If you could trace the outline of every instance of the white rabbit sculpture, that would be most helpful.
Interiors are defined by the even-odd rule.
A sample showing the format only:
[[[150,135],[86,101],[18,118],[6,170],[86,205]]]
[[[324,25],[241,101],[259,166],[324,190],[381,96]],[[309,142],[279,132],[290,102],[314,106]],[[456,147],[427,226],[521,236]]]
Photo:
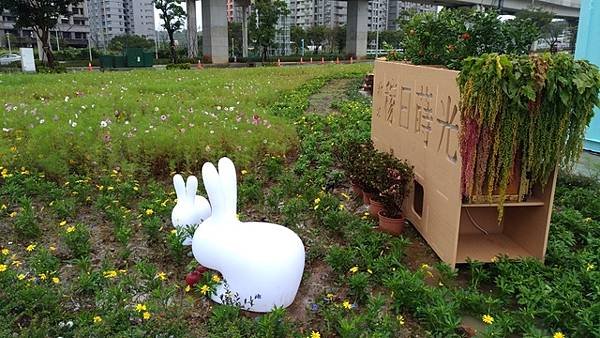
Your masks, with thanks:
[[[285,227],[275,224],[260,222],[240,222],[236,215],[237,193],[236,171],[231,159],[224,157],[218,161],[218,172],[212,163],[206,162],[202,169],[202,176],[212,209],[212,214],[196,230],[194,234],[192,248],[195,259],[202,265],[220,272],[229,286],[226,291],[224,283],[220,284],[211,299],[221,304],[220,296],[229,291],[241,300],[254,299],[253,304],[244,309],[255,312],[269,312],[275,307],[287,307],[293,302],[302,278],[305,261],[305,252],[303,243],[296,233]]]
[[[185,231],[185,226],[197,225],[201,223],[209,217],[211,213],[211,208],[209,203],[204,197],[196,195],[198,184],[198,179],[194,176],[189,176],[185,184],[182,176],[178,174],[173,177],[173,182],[177,196],[177,203],[172,211],[171,218],[173,226],[179,231]],[[192,243],[191,235],[184,238],[183,243],[185,245],[191,245]]]

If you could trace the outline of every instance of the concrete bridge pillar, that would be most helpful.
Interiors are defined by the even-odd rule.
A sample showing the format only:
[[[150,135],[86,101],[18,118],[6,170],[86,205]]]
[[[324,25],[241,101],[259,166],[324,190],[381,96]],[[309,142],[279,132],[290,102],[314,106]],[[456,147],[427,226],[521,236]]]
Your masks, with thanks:
[[[218,63],[223,64],[228,63],[229,58],[228,51],[228,31],[226,11],[226,1],[222,0],[202,0],[202,25],[203,41],[202,45],[203,53],[203,62],[208,63]]]
[[[347,24],[346,47],[346,54],[356,59],[366,58],[367,54],[367,43],[368,21],[368,1],[364,0],[347,0]]]

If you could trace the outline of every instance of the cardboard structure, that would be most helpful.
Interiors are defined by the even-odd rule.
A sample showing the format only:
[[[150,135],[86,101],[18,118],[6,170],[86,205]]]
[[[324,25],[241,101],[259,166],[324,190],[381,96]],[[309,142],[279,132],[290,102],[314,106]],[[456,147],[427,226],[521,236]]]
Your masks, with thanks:
[[[459,89],[456,80],[459,72],[440,68],[377,60],[375,66],[372,124],[372,139],[377,149],[390,152],[401,159],[406,159],[414,166],[415,180],[403,208],[406,218],[412,223],[442,260],[452,266],[458,263],[464,263],[469,259],[488,263],[500,254],[515,258],[522,257],[533,257],[543,260],[545,254],[556,179],[555,172],[544,189],[534,186],[532,195],[523,202],[506,200],[503,221],[498,225],[497,203],[463,203],[460,187],[461,173],[461,161],[459,147],[460,112],[459,107]]]

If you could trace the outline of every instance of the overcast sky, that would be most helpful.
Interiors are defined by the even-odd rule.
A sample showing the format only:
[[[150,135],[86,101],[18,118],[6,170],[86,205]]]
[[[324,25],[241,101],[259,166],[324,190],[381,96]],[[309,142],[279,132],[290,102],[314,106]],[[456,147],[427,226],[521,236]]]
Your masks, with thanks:
[[[196,9],[197,31],[201,29],[202,22],[201,11],[201,2],[199,1],[197,2],[196,3]],[[157,11],[155,8],[154,12],[155,20],[155,28],[158,30],[165,30],[162,26],[162,21],[159,17],[158,9]],[[186,5],[184,0],[182,3],[182,7],[186,10]],[[187,26],[183,27],[186,28]]]

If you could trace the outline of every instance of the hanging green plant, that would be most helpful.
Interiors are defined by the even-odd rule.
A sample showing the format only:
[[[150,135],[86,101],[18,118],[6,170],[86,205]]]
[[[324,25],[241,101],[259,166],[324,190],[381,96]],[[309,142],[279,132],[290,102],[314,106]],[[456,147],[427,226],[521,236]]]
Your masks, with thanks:
[[[499,203],[500,219],[502,215],[502,206],[506,198],[507,187],[511,180],[517,180],[526,194],[530,193],[532,185],[544,185],[557,165],[570,166],[577,160],[582,150],[583,133],[593,117],[593,107],[599,104],[600,74],[597,67],[584,60],[574,60],[569,54],[551,54],[524,56],[515,56],[491,54],[466,59],[458,80],[461,96],[461,121],[460,148],[462,159],[462,179],[461,186],[464,197],[486,196],[489,202],[495,197]]]

